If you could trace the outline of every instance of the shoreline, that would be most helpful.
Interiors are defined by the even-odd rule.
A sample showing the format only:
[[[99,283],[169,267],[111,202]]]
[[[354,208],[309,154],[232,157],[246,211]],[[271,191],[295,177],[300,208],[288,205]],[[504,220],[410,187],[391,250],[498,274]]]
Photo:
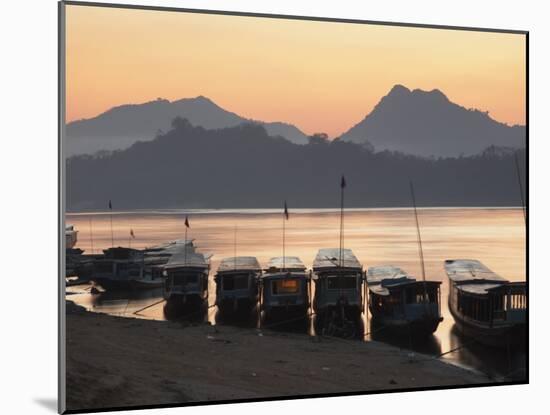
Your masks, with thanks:
[[[71,410],[143,405],[175,404],[188,402],[237,400],[355,392],[371,392],[387,390],[484,384],[496,381],[484,375],[439,359],[416,353],[412,359],[409,351],[379,342],[362,342],[292,333],[196,323],[163,321],[113,316],[88,311],[67,299],[67,408]]]

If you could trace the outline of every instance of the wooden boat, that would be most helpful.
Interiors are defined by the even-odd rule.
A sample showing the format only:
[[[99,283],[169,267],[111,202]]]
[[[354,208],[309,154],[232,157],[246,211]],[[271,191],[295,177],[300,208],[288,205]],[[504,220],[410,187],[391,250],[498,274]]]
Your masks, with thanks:
[[[93,271],[90,279],[106,290],[125,290],[132,289],[132,281],[138,279],[142,279],[144,274],[144,265],[142,252],[136,249],[121,247],[114,247],[103,250],[103,255],[94,255]]]
[[[215,278],[216,288],[216,304],[221,312],[227,314],[235,314],[239,312],[249,312],[256,304],[258,300],[258,282],[261,275],[261,266],[255,257],[247,256],[240,256],[236,257],[224,258],[219,265]]]
[[[339,313],[348,318],[353,319],[357,318],[363,311],[363,298],[362,294],[363,280],[363,272],[361,264],[350,249],[328,248],[319,250],[313,263],[313,268],[312,279],[315,284],[315,293],[313,303],[314,310],[318,316],[322,318],[336,310]]]
[[[514,346],[525,343],[526,337],[526,314],[527,302],[525,282],[510,282],[495,273],[477,260],[465,259],[452,259],[444,261],[445,270],[449,280],[449,309],[460,331],[465,335],[473,338],[483,344],[492,346],[503,347]]]
[[[177,313],[198,312],[207,307],[208,297],[208,278],[210,267],[209,259],[204,254],[196,252],[195,249],[188,249],[184,248],[179,252],[171,256],[163,269],[164,283],[163,294],[166,301],[165,306],[165,311],[169,314]]]
[[[306,272],[306,267],[298,257],[285,256],[272,258],[269,262],[266,271],[260,278],[261,296],[261,308],[265,313],[266,320],[281,318],[285,318],[306,317],[309,306],[309,276]]]
[[[366,277],[369,294],[368,304],[373,320],[381,329],[400,335],[415,336],[426,336],[433,333],[443,319],[441,315],[440,287],[441,281],[418,281],[399,268],[392,266],[369,267]]]

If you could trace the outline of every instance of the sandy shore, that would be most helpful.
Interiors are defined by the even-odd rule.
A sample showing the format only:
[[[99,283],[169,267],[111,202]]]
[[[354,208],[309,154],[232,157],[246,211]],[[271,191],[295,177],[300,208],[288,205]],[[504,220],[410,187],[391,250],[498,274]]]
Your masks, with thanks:
[[[290,396],[298,394],[319,394],[486,383],[490,381],[487,377],[416,353],[413,357],[406,351],[382,343],[353,341],[331,338],[310,337],[306,335],[202,324],[192,325],[175,322],[122,318],[89,312],[67,301],[67,409],[77,409],[179,403],[194,401],[203,401]]]

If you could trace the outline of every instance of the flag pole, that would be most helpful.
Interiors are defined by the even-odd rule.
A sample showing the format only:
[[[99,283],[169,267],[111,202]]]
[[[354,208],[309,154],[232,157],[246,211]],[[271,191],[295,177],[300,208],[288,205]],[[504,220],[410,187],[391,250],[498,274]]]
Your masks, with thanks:
[[[343,226],[344,220],[344,189],[346,185],[345,179],[343,175],[342,174],[341,185],[341,195],[340,218],[340,237],[339,260],[339,265],[341,269],[343,265],[343,256],[344,234],[344,230]]]
[[[521,179],[521,177],[519,165],[517,154],[515,151],[514,155],[516,170],[519,186],[520,190],[520,194],[524,219],[525,224],[527,223],[526,212],[525,202],[524,198],[523,187]]]
[[[91,214],[89,219],[90,231],[90,237],[91,251],[92,255],[94,253],[93,238],[92,222],[92,218]]]
[[[187,236],[189,225],[188,217],[186,214],[185,223],[185,227],[184,246],[184,263],[186,266],[187,252]]]
[[[111,200],[109,200],[110,218],[110,223],[111,237],[112,247],[114,247],[114,242],[113,229],[112,212],[112,205]]]
[[[234,268],[236,271],[237,267],[237,225],[235,225],[234,230]]]
[[[285,214],[283,214],[283,272],[284,272],[286,267],[285,246],[285,241],[286,223],[285,225],[286,219]],[[285,203],[285,210],[286,208],[286,201]]]

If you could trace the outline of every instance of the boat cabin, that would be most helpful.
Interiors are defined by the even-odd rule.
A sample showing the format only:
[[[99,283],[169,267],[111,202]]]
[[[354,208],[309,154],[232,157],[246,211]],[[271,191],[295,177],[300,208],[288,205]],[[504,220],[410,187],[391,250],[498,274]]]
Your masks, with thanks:
[[[315,284],[314,308],[317,314],[321,314],[338,305],[342,305],[346,307],[354,308],[357,312],[361,313],[363,309],[363,298],[362,294],[363,280],[363,272],[361,264],[350,249],[328,248],[319,250],[313,263],[313,267],[312,279]]]
[[[309,306],[309,276],[303,263],[298,257],[275,257],[270,260],[264,274],[260,277],[262,294],[261,305],[267,316],[278,314],[296,314],[305,315]]]
[[[255,257],[247,256],[224,258],[219,265],[215,278],[216,288],[216,303],[221,312],[236,312],[239,310],[248,310],[257,303],[258,297],[258,281],[261,274],[261,267],[258,261]]]
[[[449,298],[449,307],[454,317],[464,322],[479,326],[484,326],[489,328],[517,324],[525,324],[527,303],[526,294],[526,286],[524,282],[510,282],[492,271],[479,261],[466,259],[445,260],[445,270],[450,281]]]
[[[366,277],[369,293],[369,308],[374,319],[394,328],[403,328],[408,330],[412,327],[421,334],[429,334],[434,332],[442,319],[441,314],[441,297],[440,289],[441,281],[418,281],[400,268],[392,266],[369,267]]]

